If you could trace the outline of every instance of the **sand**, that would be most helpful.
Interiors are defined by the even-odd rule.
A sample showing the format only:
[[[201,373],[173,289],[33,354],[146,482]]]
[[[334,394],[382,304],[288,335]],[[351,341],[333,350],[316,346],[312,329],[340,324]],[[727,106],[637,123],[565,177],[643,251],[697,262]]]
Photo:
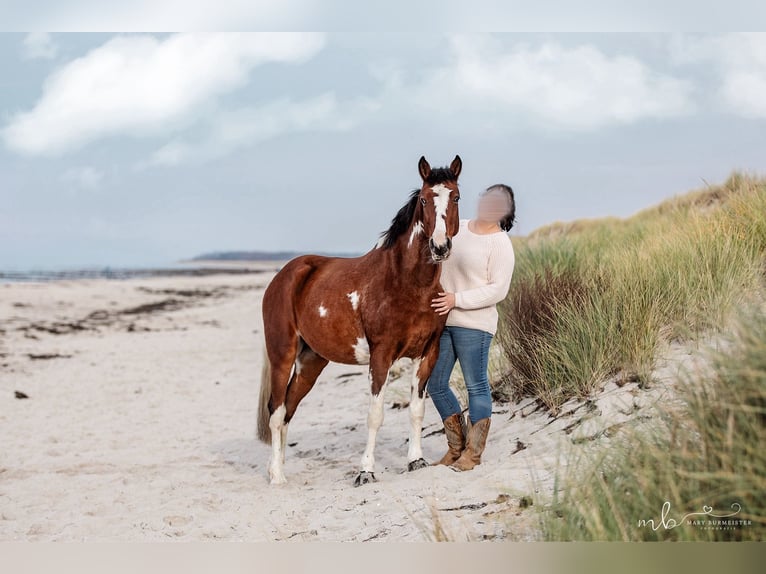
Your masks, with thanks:
[[[86,280],[0,286],[0,541],[93,541],[222,540],[422,541],[446,537],[453,540],[539,540],[539,507],[552,498],[555,473],[582,448],[605,448],[620,425],[649,410],[667,391],[661,383],[649,391],[609,383],[589,401],[570,401],[557,419],[550,416],[531,397],[517,404],[494,404],[490,434],[482,465],[462,474],[441,466],[406,472],[408,411],[397,407],[408,399],[409,365],[388,386],[385,416],[376,447],[376,483],[353,487],[366,437],[368,385],[365,366],[329,364],[290,424],[286,461],[287,485],[269,486],[267,474],[269,447],[254,439],[262,344],[261,296],[273,272],[256,274],[119,280]],[[447,447],[437,412],[429,398],[424,423],[423,451],[428,461],[438,460]]]

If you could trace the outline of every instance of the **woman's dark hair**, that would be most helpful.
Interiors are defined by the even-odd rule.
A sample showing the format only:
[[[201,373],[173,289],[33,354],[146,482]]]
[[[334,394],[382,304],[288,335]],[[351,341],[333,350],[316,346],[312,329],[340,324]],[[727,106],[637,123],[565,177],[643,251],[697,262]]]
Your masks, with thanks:
[[[513,191],[510,186],[503,184],[494,184],[485,190],[482,195],[495,191],[499,191],[507,193],[510,201],[510,208],[507,214],[499,223],[502,230],[507,232],[512,228],[515,222],[515,200]]]

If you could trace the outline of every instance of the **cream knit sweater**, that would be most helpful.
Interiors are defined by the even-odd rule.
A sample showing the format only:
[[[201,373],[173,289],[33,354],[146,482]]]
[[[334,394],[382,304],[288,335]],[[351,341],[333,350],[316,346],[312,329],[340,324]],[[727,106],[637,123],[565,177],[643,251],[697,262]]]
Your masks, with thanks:
[[[456,305],[449,313],[446,324],[450,326],[457,326],[482,330],[494,335],[497,329],[498,315],[496,304],[507,296],[514,267],[515,257],[510,237],[504,231],[484,235],[475,233],[468,228],[468,220],[460,220],[459,234],[454,237],[450,256],[442,264],[441,283],[444,292],[455,292]]]

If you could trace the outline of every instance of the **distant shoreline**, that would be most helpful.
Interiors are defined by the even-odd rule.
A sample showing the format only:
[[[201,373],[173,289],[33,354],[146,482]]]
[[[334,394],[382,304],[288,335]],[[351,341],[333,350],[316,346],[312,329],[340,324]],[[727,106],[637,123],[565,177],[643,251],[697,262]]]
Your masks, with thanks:
[[[151,267],[127,267],[95,266],[76,268],[12,270],[0,270],[0,283],[42,282],[95,279],[120,280],[153,277],[202,276],[217,274],[252,274],[278,271],[287,261],[306,253],[294,251],[274,252],[246,251],[235,251],[231,252],[214,252],[183,260],[163,266]],[[316,253],[320,255],[340,257],[355,257],[361,255],[357,253]]]
[[[26,270],[0,271],[0,283],[44,282],[94,279],[123,280],[154,277],[182,277],[205,276],[219,274],[234,275],[266,273],[278,270],[284,262],[279,260],[259,261],[214,261],[196,260],[182,263],[177,267],[117,268],[107,267],[97,267],[54,270]]]
[[[200,255],[186,261],[192,263],[203,261],[206,262],[257,262],[280,261],[285,262],[299,256],[311,253],[317,255],[336,257],[358,257],[364,253],[358,252],[331,252],[285,251],[225,251],[223,252],[213,252]]]

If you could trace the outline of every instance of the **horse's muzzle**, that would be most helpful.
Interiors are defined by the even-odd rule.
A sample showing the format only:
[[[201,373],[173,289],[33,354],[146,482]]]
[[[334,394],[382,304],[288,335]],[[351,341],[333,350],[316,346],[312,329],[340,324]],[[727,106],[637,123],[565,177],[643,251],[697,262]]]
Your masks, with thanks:
[[[429,239],[429,247],[431,252],[432,258],[435,262],[440,262],[448,258],[451,250],[452,243],[451,238],[447,237],[445,243],[441,245],[436,244],[433,239]]]

